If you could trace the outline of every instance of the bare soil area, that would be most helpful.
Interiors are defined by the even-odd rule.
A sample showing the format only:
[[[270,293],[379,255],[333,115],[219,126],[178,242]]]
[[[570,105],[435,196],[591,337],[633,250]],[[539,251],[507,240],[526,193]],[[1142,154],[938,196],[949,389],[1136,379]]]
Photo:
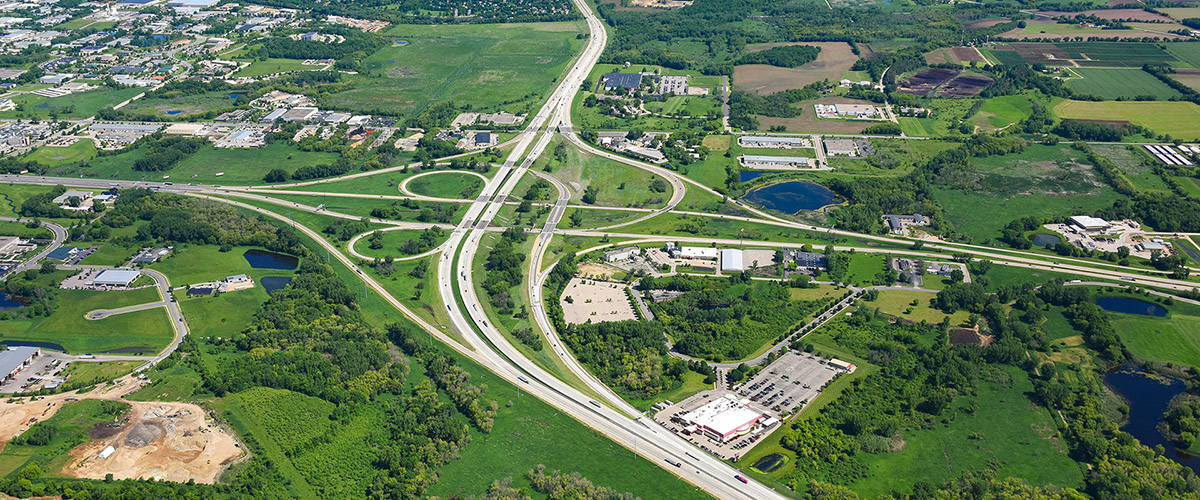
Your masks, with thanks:
[[[827,80],[834,82],[841,80],[845,72],[849,70],[858,58],[851,50],[849,44],[842,42],[803,42],[799,43],[776,43],[756,45],[750,51],[759,51],[778,46],[791,45],[807,45],[820,47],[821,51],[816,60],[811,63],[795,68],[785,68],[761,64],[742,65],[736,66],[733,79],[735,89],[765,95],[784,90],[799,88],[818,81]]]
[[[572,278],[559,301],[564,313],[564,320],[569,324],[598,323],[600,322],[634,320],[637,316],[626,292],[626,284],[576,278]]]
[[[1041,11],[1036,13],[1040,16],[1045,16],[1053,18],[1065,16],[1069,17],[1084,16],[1094,16],[1102,19],[1111,20],[1124,20],[1173,22],[1166,16],[1150,12],[1140,9],[1100,9],[1078,12],[1050,11]]]
[[[1171,78],[1195,90],[1200,91],[1200,70],[1194,69],[1178,69],[1175,74],[1170,75]]]

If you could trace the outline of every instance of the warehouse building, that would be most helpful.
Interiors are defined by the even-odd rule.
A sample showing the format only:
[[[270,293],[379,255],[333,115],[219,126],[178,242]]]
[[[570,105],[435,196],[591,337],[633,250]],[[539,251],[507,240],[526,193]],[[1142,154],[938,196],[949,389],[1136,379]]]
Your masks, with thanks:
[[[279,118],[286,122],[305,122],[309,121],[318,113],[318,109],[313,107],[298,107],[289,110],[282,114]]]
[[[140,275],[140,271],[133,270],[107,269],[98,274],[91,284],[96,286],[117,287],[127,287],[137,279]]]
[[[611,91],[620,88],[628,90],[638,89],[641,86],[643,75],[642,73],[606,73],[601,76],[600,83],[604,90]]]
[[[744,155],[738,157],[740,164],[746,168],[763,169],[789,169],[808,168],[811,164],[811,159],[806,157],[778,156]]]
[[[824,145],[827,155],[834,156],[855,156],[858,152],[854,141],[849,139],[825,139]]]
[[[0,352],[0,376],[2,376],[2,381],[6,382],[15,379],[20,370],[26,367],[36,358],[40,355],[40,349],[36,347],[20,346],[22,347],[11,347],[4,351]]]
[[[741,272],[745,270],[744,263],[744,255],[741,249],[721,249],[720,268],[722,272]]]
[[[1106,230],[1110,227],[1110,223],[1102,219],[1094,217],[1082,215],[1077,216],[1072,216],[1069,221],[1069,225],[1073,226],[1079,230],[1086,232],[1098,232]]]
[[[753,148],[780,148],[784,149],[797,148],[807,148],[812,146],[808,138],[798,137],[753,136],[743,136],[738,138],[738,142],[739,146]]]
[[[719,255],[718,249],[709,247],[680,247],[679,252],[680,257],[684,259],[717,260]]]
[[[641,251],[640,247],[636,246],[630,246],[626,247],[615,249],[604,252],[603,257],[603,261],[611,263],[630,259],[635,256],[640,255]]]

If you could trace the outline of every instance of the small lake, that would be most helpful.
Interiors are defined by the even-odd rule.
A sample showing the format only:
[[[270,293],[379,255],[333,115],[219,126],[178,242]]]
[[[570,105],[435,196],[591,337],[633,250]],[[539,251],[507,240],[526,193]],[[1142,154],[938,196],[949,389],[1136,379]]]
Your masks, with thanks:
[[[59,344],[47,342],[31,341],[0,340],[0,344],[9,347],[37,347],[41,348],[66,352],[65,348]]]
[[[166,112],[169,115],[174,115],[182,113],[182,111],[180,110],[171,110]]]
[[[299,259],[297,257],[264,250],[253,249],[245,252],[243,255],[251,266],[252,268],[259,269],[295,270],[298,266]]]
[[[267,292],[268,294],[272,294],[276,291],[284,288],[292,281],[292,277],[268,276],[260,278],[259,282]]]
[[[1157,304],[1138,299],[1130,298],[1102,298],[1097,300],[1096,304],[1103,309],[1107,311],[1131,314],[1137,314],[1162,317],[1167,315],[1167,310],[1163,307]]]
[[[741,171],[739,181],[742,182],[747,182],[762,176],[768,172],[756,171]]]
[[[788,213],[795,213],[805,210],[814,210],[840,202],[838,196],[826,187],[807,181],[789,181],[774,184],[749,191],[744,198],[749,201],[759,204],[766,208]]]
[[[1062,241],[1061,237],[1054,235],[1039,233],[1040,234],[1035,234],[1032,241],[1034,245],[1042,247],[1053,247]]]
[[[1151,448],[1161,444],[1166,450],[1165,456],[1200,474],[1200,457],[1179,450],[1158,431],[1157,427],[1173,398],[1185,390],[1185,385],[1181,380],[1170,378],[1153,378],[1148,376],[1137,367],[1128,365],[1116,371],[1110,372],[1104,378],[1105,383],[1125,399],[1129,407],[1129,421],[1120,428],[1135,437],[1140,443]]]
[[[5,310],[20,307],[23,305],[22,303],[9,299],[6,293],[0,292],[0,310]]]

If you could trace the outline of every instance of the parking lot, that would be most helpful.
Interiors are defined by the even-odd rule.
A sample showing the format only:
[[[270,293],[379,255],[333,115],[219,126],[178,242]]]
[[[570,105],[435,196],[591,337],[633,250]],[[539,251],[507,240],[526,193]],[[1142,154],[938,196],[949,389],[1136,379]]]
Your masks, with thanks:
[[[840,374],[852,372],[854,368],[851,364],[848,369],[838,366],[837,362],[818,357],[808,353],[789,351],[751,378],[733,388],[740,396],[748,398],[780,415],[788,415],[798,411],[819,396],[825,385]]]

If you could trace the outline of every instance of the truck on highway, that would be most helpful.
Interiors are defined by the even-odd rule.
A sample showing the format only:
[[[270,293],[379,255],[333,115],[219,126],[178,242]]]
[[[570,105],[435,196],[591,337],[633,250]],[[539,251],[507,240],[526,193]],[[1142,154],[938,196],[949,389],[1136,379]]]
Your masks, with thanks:
[[[525,377],[526,376],[520,375],[519,374],[518,379],[521,381],[527,384],[530,384],[530,380]]]
[[[671,465],[675,466],[676,467],[681,467],[682,464],[679,462],[670,458],[666,458],[665,461]]]
[[[589,403],[594,406],[598,408],[602,406],[596,401],[594,400],[589,400]]]

